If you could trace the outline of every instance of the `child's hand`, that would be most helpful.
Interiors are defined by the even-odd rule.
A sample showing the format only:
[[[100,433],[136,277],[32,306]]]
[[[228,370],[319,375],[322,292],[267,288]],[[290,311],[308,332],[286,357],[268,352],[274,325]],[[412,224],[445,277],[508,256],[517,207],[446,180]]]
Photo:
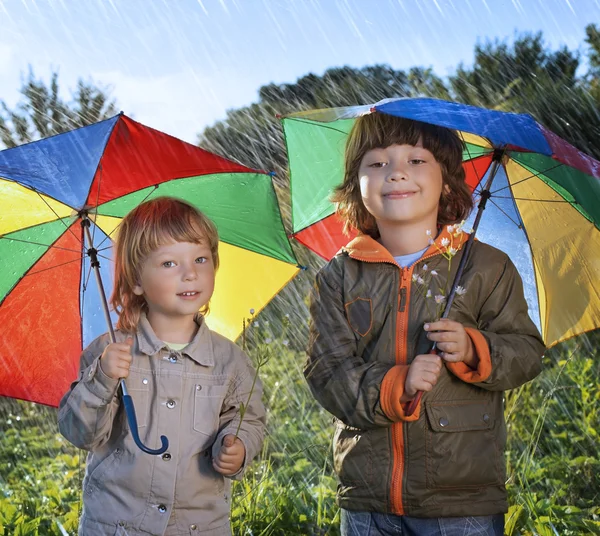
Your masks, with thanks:
[[[221,447],[217,456],[213,461],[213,468],[218,472],[226,476],[232,475],[238,472],[244,461],[246,453],[244,444],[240,439],[231,434],[229,434],[224,437]]]
[[[431,391],[436,383],[441,371],[442,363],[440,356],[433,354],[422,354],[415,357],[410,366],[405,382],[404,392],[401,398],[401,402],[404,403],[412,400],[418,391]]]
[[[464,362],[472,368],[476,370],[478,362],[478,358],[471,340],[464,327],[461,323],[447,319],[440,319],[439,321],[427,323],[424,327],[425,331],[429,332],[427,337],[432,341],[437,341],[437,349],[440,350],[439,355],[447,362]]]
[[[128,378],[132,357],[131,349],[133,344],[133,340],[130,336],[124,343],[110,343],[105,349],[100,359],[100,366],[105,375],[113,379]]]

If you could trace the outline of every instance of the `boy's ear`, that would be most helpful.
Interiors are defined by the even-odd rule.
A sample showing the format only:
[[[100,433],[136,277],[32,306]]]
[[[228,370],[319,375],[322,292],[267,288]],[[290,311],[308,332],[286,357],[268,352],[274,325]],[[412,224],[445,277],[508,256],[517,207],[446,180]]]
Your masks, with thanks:
[[[144,295],[143,294],[143,290],[139,283],[137,283],[132,289],[134,294],[140,296]]]
[[[443,194],[446,195],[450,194],[451,189],[450,188],[448,184],[444,184],[443,189]]]

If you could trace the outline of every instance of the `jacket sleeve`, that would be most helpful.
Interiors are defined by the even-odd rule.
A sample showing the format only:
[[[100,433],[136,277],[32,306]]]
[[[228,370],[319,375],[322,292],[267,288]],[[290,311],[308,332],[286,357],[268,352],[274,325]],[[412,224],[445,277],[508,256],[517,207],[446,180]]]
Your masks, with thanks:
[[[478,320],[478,329],[467,329],[480,359],[479,370],[475,371],[463,363],[447,364],[448,368],[457,376],[467,382],[491,391],[500,391],[515,388],[533,379],[542,371],[542,356],[545,350],[545,345],[538,330],[528,314],[528,307],[524,295],[522,280],[511,260],[506,257],[505,263],[481,309]]]
[[[112,430],[113,421],[120,403],[117,394],[118,381],[106,376],[99,365],[100,357],[107,343],[101,343],[97,340],[81,354],[79,376],[71,385],[69,390],[63,397],[59,405],[58,418],[58,425],[60,433],[70,442],[77,447],[89,451],[96,449],[108,441]]]
[[[217,456],[225,436],[229,434],[235,435],[239,425],[241,416],[240,410],[243,404],[246,408],[238,434],[238,438],[242,441],[246,450],[245,459],[240,470],[229,478],[241,480],[247,467],[258,454],[262,447],[266,422],[266,412],[262,400],[262,383],[247,356],[236,347],[235,351],[239,353],[236,373],[224,402],[219,421],[219,431],[212,448],[213,459]]]
[[[379,361],[367,362],[358,354],[355,335],[347,320],[341,286],[342,277],[339,273],[340,267],[335,265],[335,259],[317,274],[310,301],[310,315],[308,357],[304,370],[304,374],[313,395],[324,408],[347,425],[361,429],[391,426],[395,422],[401,420],[416,420],[418,414],[406,419],[400,403],[408,366],[388,364]]]

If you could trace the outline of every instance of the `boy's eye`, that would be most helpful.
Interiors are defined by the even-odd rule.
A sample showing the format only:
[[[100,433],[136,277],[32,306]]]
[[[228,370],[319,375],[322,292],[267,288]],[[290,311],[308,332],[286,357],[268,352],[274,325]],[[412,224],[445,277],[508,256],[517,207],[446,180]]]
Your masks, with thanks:
[[[378,161],[369,164],[369,167],[379,168],[383,167],[388,164],[387,163],[382,161]]]
[[[196,263],[202,264],[207,262],[209,260],[205,257],[199,257],[196,259]]]
[[[425,163],[425,160],[417,158],[414,158],[409,161],[412,164],[420,164]]]
[[[168,268],[175,266],[175,265],[174,261],[166,261],[162,263],[162,266]]]

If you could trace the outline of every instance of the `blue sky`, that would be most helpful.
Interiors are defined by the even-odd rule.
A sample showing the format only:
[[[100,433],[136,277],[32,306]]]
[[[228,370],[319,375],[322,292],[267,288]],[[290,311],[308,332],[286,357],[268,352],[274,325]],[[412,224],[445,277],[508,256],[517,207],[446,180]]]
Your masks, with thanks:
[[[168,0],[0,0],[0,96],[11,107],[17,102],[21,77],[32,64],[36,74],[47,79],[52,67],[58,69],[66,96],[79,77],[110,85],[121,110],[144,123],[192,142],[203,127],[225,117],[226,110],[254,102],[261,84],[292,82],[309,71],[320,75],[329,67],[345,65],[359,66],[384,62],[396,68],[408,68],[415,65],[432,67],[438,75],[447,76],[459,62],[471,63],[475,43],[489,38],[512,39],[517,32],[543,30],[546,42],[554,48],[562,45],[582,50],[585,25],[600,20],[600,0]]]

